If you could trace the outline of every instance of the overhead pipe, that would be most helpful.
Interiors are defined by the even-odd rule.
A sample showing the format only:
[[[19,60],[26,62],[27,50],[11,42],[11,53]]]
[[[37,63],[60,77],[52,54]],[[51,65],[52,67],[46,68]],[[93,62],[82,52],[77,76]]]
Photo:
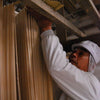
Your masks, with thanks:
[[[100,19],[100,14],[92,0],[89,0],[89,2],[96,14],[99,19]]]

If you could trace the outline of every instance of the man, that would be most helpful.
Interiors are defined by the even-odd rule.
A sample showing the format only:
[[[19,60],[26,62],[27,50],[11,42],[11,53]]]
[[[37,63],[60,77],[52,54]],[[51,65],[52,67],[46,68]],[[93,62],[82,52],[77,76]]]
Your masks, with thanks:
[[[96,66],[100,61],[100,48],[94,43],[90,41],[85,41],[78,44],[73,45],[72,50],[73,48],[73,52],[69,58],[68,60],[66,57],[66,53],[63,49],[62,45],[60,43],[58,38],[54,33],[51,28],[51,24],[53,24],[48,19],[42,18],[43,19],[39,20],[39,25],[41,29],[41,32],[42,46],[44,58],[47,66],[47,68],[50,74],[58,85],[64,92],[64,93],[70,97],[71,97],[70,100],[100,100],[100,83],[97,78],[93,75],[93,72]],[[60,99],[61,100],[69,100],[67,97],[63,97],[66,96],[63,94]]]

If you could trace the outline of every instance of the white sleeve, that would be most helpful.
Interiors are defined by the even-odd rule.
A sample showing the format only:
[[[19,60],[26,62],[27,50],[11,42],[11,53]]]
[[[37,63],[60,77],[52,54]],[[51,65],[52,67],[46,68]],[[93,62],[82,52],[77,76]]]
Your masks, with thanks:
[[[68,59],[66,58],[66,54],[64,50],[63,52],[63,48],[59,41],[58,37],[55,35],[54,34],[52,30],[48,30],[48,31],[43,32],[41,36],[42,42],[42,48],[44,57],[47,67],[48,70],[51,75],[56,82],[59,86],[65,93],[69,95],[76,100],[98,100],[99,97],[100,99],[100,84],[96,78],[95,77],[95,76],[90,73],[82,71],[70,63]],[[98,85],[99,91],[97,88]]]

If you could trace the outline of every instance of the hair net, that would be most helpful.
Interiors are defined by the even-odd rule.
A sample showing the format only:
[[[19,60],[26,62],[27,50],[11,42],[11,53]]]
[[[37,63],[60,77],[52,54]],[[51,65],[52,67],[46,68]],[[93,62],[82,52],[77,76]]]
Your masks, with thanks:
[[[97,64],[100,63],[100,47],[95,43],[91,41],[87,40],[85,41],[83,41],[77,44],[72,45],[72,49],[74,49],[76,47],[82,47],[89,51],[90,52],[89,63],[88,71],[90,72],[94,72],[94,70]]]
[[[92,72],[93,73],[96,67],[96,64],[94,59],[92,55],[90,53],[89,61],[88,72]]]

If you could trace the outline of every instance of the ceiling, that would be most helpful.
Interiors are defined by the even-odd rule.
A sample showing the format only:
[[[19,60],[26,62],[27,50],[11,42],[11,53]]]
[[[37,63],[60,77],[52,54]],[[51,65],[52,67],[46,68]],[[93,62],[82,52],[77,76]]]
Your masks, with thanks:
[[[98,34],[100,33],[100,24],[99,26],[100,20],[100,15],[96,14],[96,12],[91,5],[90,1],[92,1],[92,0],[50,0],[53,1],[58,1],[60,2],[65,6],[61,9],[57,11],[61,14],[72,23],[79,29],[87,35],[85,36],[89,36],[93,35]],[[71,31],[70,30],[66,30],[68,31],[64,34],[68,34],[66,36],[66,40],[68,41],[73,40],[79,38],[78,36]],[[93,3],[95,6],[98,12],[99,10],[100,12],[100,0],[93,0],[93,2]],[[3,0],[3,4],[6,5],[13,2],[17,1],[19,0]],[[19,4],[16,6],[16,10],[19,11],[23,8],[22,4]],[[60,30],[60,31],[64,32],[61,30]]]
[[[89,0],[83,0],[85,1],[81,0],[64,0],[65,10],[65,17],[68,19],[77,27],[83,32],[87,35],[85,36],[95,35],[93,34],[98,34],[100,33],[100,29],[99,22],[100,24],[99,20],[100,20],[96,14],[95,16],[95,12],[91,6]],[[97,10],[100,11],[100,0],[93,0],[93,2]],[[68,34],[67,40],[70,40],[78,38],[77,36],[72,34]],[[69,6],[70,5],[72,6]]]

